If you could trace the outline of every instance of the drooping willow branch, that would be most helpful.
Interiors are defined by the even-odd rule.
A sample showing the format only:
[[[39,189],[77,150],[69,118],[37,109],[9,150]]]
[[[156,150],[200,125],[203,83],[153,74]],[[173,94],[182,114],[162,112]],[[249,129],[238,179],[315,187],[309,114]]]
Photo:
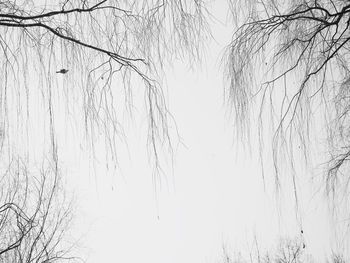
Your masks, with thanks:
[[[240,127],[246,129],[249,121],[249,111],[254,100],[260,97],[259,130],[262,137],[263,113],[266,109],[266,104],[270,105],[271,118],[278,120],[272,137],[274,168],[278,175],[278,163],[284,162],[285,158],[280,156],[288,156],[292,159],[297,149],[296,142],[306,150],[313,113],[312,104],[323,105],[328,119],[324,123],[328,136],[330,157],[327,176],[327,185],[333,190],[336,181],[342,173],[349,170],[347,159],[349,152],[350,138],[348,133],[350,116],[349,107],[350,103],[348,90],[350,66],[348,58],[350,54],[350,4],[346,1],[288,1],[282,4],[272,0],[266,1],[250,1],[247,10],[246,22],[237,29],[228,48],[228,54],[226,72],[229,81],[228,98],[232,102],[236,120]],[[294,165],[292,160],[292,169]]]

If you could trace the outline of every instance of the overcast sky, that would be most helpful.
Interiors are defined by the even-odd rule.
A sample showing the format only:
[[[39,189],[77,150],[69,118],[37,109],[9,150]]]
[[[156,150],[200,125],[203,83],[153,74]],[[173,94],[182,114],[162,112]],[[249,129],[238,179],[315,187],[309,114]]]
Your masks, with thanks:
[[[254,245],[254,236],[262,248],[274,247],[281,237],[305,239],[307,251],[322,259],[330,248],[329,241],[335,249],[337,245],[329,232],[330,223],[326,205],[320,205],[322,194],[316,194],[317,187],[311,184],[308,176],[298,175],[300,203],[296,214],[292,188],[285,188],[276,203],[273,173],[268,163],[265,173],[266,180],[264,188],[259,160],[258,146],[254,137],[250,149],[244,149],[236,140],[233,125],[223,98],[223,76],[220,61],[224,47],[228,42],[232,33],[230,25],[223,19],[226,15],[227,7],[223,4],[215,3],[214,15],[222,20],[212,22],[212,29],[215,40],[210,43],[201,67],[190,68],[188,64],[174,60],[173,67],[166,70],[166,86],[169,108],[175,119],[182,144],[174,137],[174,161],[172,167],[170,158],[167,163],[163,162],[164,173],[155,181],[162,186],[155,188],[153,173],[147,156],[146,139],[147,125],[143,108],[136,108],[132,119],[125,118],[124,123],[127,145],[120,143],[118,169],[107,171],[104,164],[105,154],[97,148],[96,157],[97,162],[92,164],[83,146],[76,148],[72,142],[61,140],[60,154],[62,166],[67,177],[65,182],[68,191],[73,192],[75,197],[75,220],[72,230],[73,240],[77,239],[78,250],[88,262],[114,262],[133,263],[137,262],[168,263],[220,262],[223,245],[233,254],[240,251],[244,253],[249,252]],[[67,131],[62,130],[57,139],[66,135]],[[302,227],[304,231],[304,238],[300,233]]]
[[[90,124],[96,129],[93,135],[94,151],[86,137],[84,118],[87,114],[94,121],[95,116],[84,96],[94,88],[80,90],[86,79],[80,75],[79,59],[61,53],[70,47],[63,42],[64,49],[57,48],[41,65],[31,65],[40,61],[28,59],[28,65],[22,65],[26,72],[18,77],[28,85],[16,87],[17,81],[10,79],[16,88],[9,89],[5,99],[1,98],[1,105],[8,120],[0,120],[7,125],[8,139],[4,142],[1,165],[10,161],[16,156],[21,156],[33,174],[52,165],[53,141],[56,143],[63,188],[68,202],[73,195],[72,205],[74,217],[67,241],[73,245],[73,254],[80,256],[88,263],[103,262],[135,263],[140,262],[165,263],[221,263],[225,248],[233,257],[239,253],[248,258],[259,247],[260,253],[275,248],[281,238],[293,239],[305,244],[305,250],[319,262],[334,252],[341,251],[350,245],[346,242],[349,233],[333,226],[347,224],[348,218],[339,215],[333,220],[330,207],[324,194],[322,179],[325,157],[325,141],[316,141],[317,136],[311,136],[314,154],[308,167],[301,165],[297,155],[295,166],[295,184],[297,191],[297,202],[287,158],[281,157],[280,170],[281,187],[277,193],[270,145],[271,141],[266,141],[264,151],[260,152],[257,135],[258,127],[253,117],[250,128],[252,139],[244,144],[239,140],[229,108],[224,99],[224,78],[222,61],[225,47],[232,37],[233,25],[229,18],[227,1],[215,0],[207,4],[214,18],[209,22],[213,36],[212,40],[208,42],[200,64],[185,62],[175,58],[166,66],[163,87],[169,110],[173,119],[169,123],[173,155],[165,148],[159,150],[161,172],[154,174],[152,153],[147,146],[148,128],[144,85],[133,85],[133,104],[128,104],[132,110],[128,112],[123,96],[113,98],[121,135],[117,140],[117,162],[114,166],[110,152],[106,151],[104,132],[104,116],[108,102],[97,110],[102,118],[102,122]],[[116,82],[111,87],[111,94],[124,93],[124,86]],[[263,115],[263,123],[267,128],[263,136],[271,134],[269,117]],[[324,134],[322,123],[317,124],[317,116],[314,135]],[[56,74],[56,70],[66,67],[70,70],[66,74]],[[97,86],[96,96],[102,95],[104,89]],[[260,159],[261,152],[264,160],[264,175]],[[19,54],[26,58],[29,53],[25,50]],[[50,121],[51,110],[55,113]],[[257,109],[253,108],[251,113],[257,113]]]

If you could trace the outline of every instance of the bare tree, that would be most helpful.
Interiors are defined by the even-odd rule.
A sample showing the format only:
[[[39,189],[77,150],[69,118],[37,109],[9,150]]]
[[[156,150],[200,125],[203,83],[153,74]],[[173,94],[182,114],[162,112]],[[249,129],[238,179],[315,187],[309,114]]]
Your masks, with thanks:
[[[78,147],[83,143],[87,143],[92,153],[104,143],[107,160],[117,164],[117,142],[125,137],[121,121],[123,114],[133,112],[141,99],[148,125],[148,144],[155,161],[155,168],[159,168],[159,147],[171,150],[171,143],[168,125],[172,118],[168,111],[162,87],[163,67],[174,59],[190,59],[191,63],[200,59],[202,42],[208,35],[208,29],[205,21],[206,11],[201,0],[186,1],[178,0],[145,0],[119,1],[111,0],[11,1],[0,1],[0,170],[3,174],[0,184],[0,261],[13,262],[50,262],[69,258],[61,241],[70,217],[69,207],[60,207],[58,180],[60,176],[59,152],[62,139],[76,143]],[[50,161],[50,169],[43,169],[39,177],[33,177],[29,172],[43,153],[47,153],[43,158]],[[59,135],[61,126],[74,129],[79,141]],[[139,98],[135,106],[134,95],[140,93]]]
[[[245,21],[236,31],[229,46],[226,67],[226,74],[229,80],[228,97],[233,106],[236,121],[247,135],[249,124],[249,110],[256,101],[259,106],[259,129],[260,141],[265,136],[264,129],[263,120],[268,114],[273,126],[273,155],[277,185],[279,181],[279,164],[289,158],[293,170],[295,153],[304,153],[306,161],[308,157],[308,147],[315,136],[318,140],[317,144],[323,144],[323,134],[327,138],[329,155],[328,170],[326,178],[327,191],[335,193],[336,189],[348,192],[350,147],[349,134],[350,127],[349,122],[349,75],[350,6],[348,1],[338,0],[312,0],[284,1],[265,0],[259,1],[230,1],[238,21]],[[324,129],[316,132],[310,137],[313,121],[322,123]],[[320,156],[319,151],[315,155]]]
[[[257,243],[255,251],[249,253],[249,258],[245,258],[242,254],[244,254],[243,251],[234,255],[230,255],[224,248],[223,254],[224,254],[222,262],[225,263],[239,263],[243,262],[258,263],[299,263],[316,262],[314,258],[308,253],[308,251],[298,239],[283,238],[279,240],[276,248],[263,252],[259,249]],[[331,252],[330,259],[325,258],[324,262],[331,263],[335,263],[346,262],[346,258],[340,253]]]
[[[9,167],[1,176],[0,193],[0,262],[61,262],[66,260],[71,262],[79,260],[70,256],[71,249],[73,248],[74,244],[65,243],[65,234],[70,225],[71,219],[71,211],[70,204],[66,200],[60,185],[59,174],[53,169],[44,167],[38,176],[34,176],[29,171],[23,161],[19,159],[13,159]]]
[[[10,145],[16,142],[14,133],[25,139],[31,123],[45,124],[46,133],[51,139],[52,150],[56,147],[56,125],[63,106],[72,123],[83,123],[83,133],[79,138],[87,138],[92,151],[97,140],[102,137],[111,160],[116,163],[117,139],[124,136],[120,120],[124,110],[131,113],[135,107],[133,99],[135,93],[144,92],[145,111],[149,129],[148,136],[149,146],[158,168],[158,147],[166,145],[171,149],[168,125],[171,118],[168,112],[161,84],[163,66],[175,58],[184,58],[199,59],[203,40],[207,35],[208,31],[205,19],[206,11],[201,0],[186,1],[178,0],[165,1],[161,0],[126,1],[102,0],[67,0],[63,1],[0,1],[0,8],[0,119],[2,134],[2,144]],[[39,106],[40,118],[33,116],[33,105]]]

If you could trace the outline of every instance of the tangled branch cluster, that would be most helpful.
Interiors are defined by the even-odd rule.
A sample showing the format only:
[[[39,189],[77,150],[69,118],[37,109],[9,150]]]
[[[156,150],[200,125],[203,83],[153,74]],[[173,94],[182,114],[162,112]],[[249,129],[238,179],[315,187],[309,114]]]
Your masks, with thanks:
[[[33,177],[29,172],[24,162],[19,159],[14,159],[9,168],[6,174],[2,175],[0,182],[0,200],[1,204],[0,209],[0,262],[50,262],[68,260],[76,260],[69,256],[71,244],[65,247],[63,238],[71,219],[71,211],[64,199],[63,193],[60,188],[59,177],[55,172],[49,169],[43,170],[39,177]]]
[[[112,162],[117,163],[117,141],[125,135],[120,121],[123,115],[123,107],[128,113],[134,110],[134,94],[139,92],[139,86],[144,88],[145,117],[148,122],[148,143],[158,166],[158,148],[164,144],[171,148],[168,126],[170,119],[161,82],[161,71],[167,62],[180,57],[199,59],[201,47],[208,32],[204,16],[206,12],[202,1],[162,0],[127,1],[99,0],[67,0],[58,2],[54,1],[0,1],[0,8],[0,127],[5,136],[1,137],[2,148],[11,145],[11,135],[21,133],[18,137],[23,137],[29,128],[27,124],[21,132],[15,126],[36,122],[31,113],[33,106],[42,105],[42,117],[52,126],[46,130],[54,146],[57,142],[56,130],[58,115],[62,113],[58,108],[65,104],[67,115],[73,116],[74,122],[83,124],[84,133],[80,138],[89,138],[89,146],[94,151],[96,142],[102,137]],[[70,71],[64,75],[63,81],[58,79],[61,75],[53,74],[62,68]],[[41,93],[42,97],[37,100],[36,96]]]
[[[248,20],[238,28],[229,47],[229,58],[227,62],[227,73],[230,83],[228,92],[236,113],[236,120],[245,128],[249,109],[253,100],[260,95],[260,121],[261,129],[264,107],[269,102],[271,107],[271,117],[278,121],[273,138],[274,156],[275,169],[278,174],[278,161],[284,148],[288,150],[286,154],[292,159],[297,145],[301,145],[305,150],[310,140],[310,127],[313,119],[324,124],[328,135],[330,159],[328,169],[327,183],[328,191],[336,189],[338,178],[342,179],[341,188],[346,184],[350,177],[346,176],[345,183],[343,175],[349,171],[350,141],[349,83],[350,75],[349,55],[350,25],[350,6],[348,1],[336,0],[304,1],[288,1],[281,3],[271,0],[266,1],[248,1]],[[326,115],[319,114],[321,104]]]

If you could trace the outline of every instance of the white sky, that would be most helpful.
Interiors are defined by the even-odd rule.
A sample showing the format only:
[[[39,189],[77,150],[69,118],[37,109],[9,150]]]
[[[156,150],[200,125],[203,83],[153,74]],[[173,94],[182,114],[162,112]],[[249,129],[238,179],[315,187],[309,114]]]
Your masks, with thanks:
[[[168,95],[170,110],[175,118],[184,145],[175,146],[175,160],[173,174],[169,166],[165,168],[161,189],[156,195],[152,179],[152,171],[149,166],[145,144],[145,123],[142,119],[142,109],[136,109],[135,119],[126,129],[129,153],[121,145],[120,154],[120,173],[105,175],[102,166],[97,165],[94,174],[82,153],[72,153],[71,162],[66,161],[68,178],[66,183],[75,191],[77,212],[73,234],[82,235],[80,243],[87,248],[80,248],[86,255],[87,262],[115,262],[132,263],[137,262],[170,263],[219,262],[222,255],[222,246],[227,246],[232,253],[236,251],[246,252],[252,249],[255,234],[261,248],[275,246],[280,237],[300,238],[300,224],[295,215],[291,189],[286,189],[281,197],[280,206],[276,205],[273,189],[273,175],[267,166],[267,188],[264,192],[256,145],[252,145],[251,152],[243,150],[240,145],[235,144],[234,131],[223,102],[223,79],[219,60],[225,44],[227,44],[231,33],[230,28],[217,22],[213,30],[216,41],[210,44],[206,58],[201,69],[190,70],[187,66],[177,61],[167,73]],[[329,223],[325,207],[316,204],[322,199],[318,196],[313,196],[315,189],[308,185],[308,180],[300,180],[302,201],[300,205],[308,252],[322,258],[329,249]],[[224,5],[217,4],[222,15],[227,10]],[[103,153],[97,155],[103,164]]]
[[[57,134],[60,157],[68,191],[75,192],[75,222],[72,229],[72,240],[76,240],[83,258],[89,263],[98,262],[117,262],[130,263],[141,262],[164,263],[180,263],[219,262],[222,255],[222,246],[226,246],[233,253],[237,251],[245,252],[251,250],[255,235],[261,248],[275,246],[280,237],[300,238],[301,217],[308,252],[322,259],[328,250],[337,247],[338,243],[329,244],[331,237],[326,205],[319,205],[324,201],[320,195],[314,195],[316,187],[312,186],[304,174],[298,174],[300,190],[300,217],[296,217],[291,189],[285,187],[280,198],[280,206],[276,205],[273,184],[273,174],[268,164],[266,168],[266,191],[263,186],[257,145],[253,143],[251,150],[244,151],[241,145],[236,143],[232,121],[227,114],[223,99],[223,78],[220,60],[224,48],[231,36],[231,28],[222,21],[216,23],[212,29],[215,40],[209,45],[206,57],[201,68],[190,70],[188,66],[178,61],[174,61],[173,69],[167,69],[167,96],[170,110],[176,121],[183,145],[175,145],[174,169],[165,165],[161,189],[156,194],[146,148],[146,124],[142,107],[135,109],[134,120],[125,120],[125,130],[128,146],[121,144],[118,150],[120,164],[117,173],[106,172],[104,163],[105,153],[98,148],[96,153],[97,163],[92,165],[83,145],[74,145],[74,137],[71,142],[65,140],[68,131],[63,128]],[[223,4],[213,3],[216,8],[213,12],[216,17],[225,17],[227,7]],[[40,140],[40,133],[35,140]]]

